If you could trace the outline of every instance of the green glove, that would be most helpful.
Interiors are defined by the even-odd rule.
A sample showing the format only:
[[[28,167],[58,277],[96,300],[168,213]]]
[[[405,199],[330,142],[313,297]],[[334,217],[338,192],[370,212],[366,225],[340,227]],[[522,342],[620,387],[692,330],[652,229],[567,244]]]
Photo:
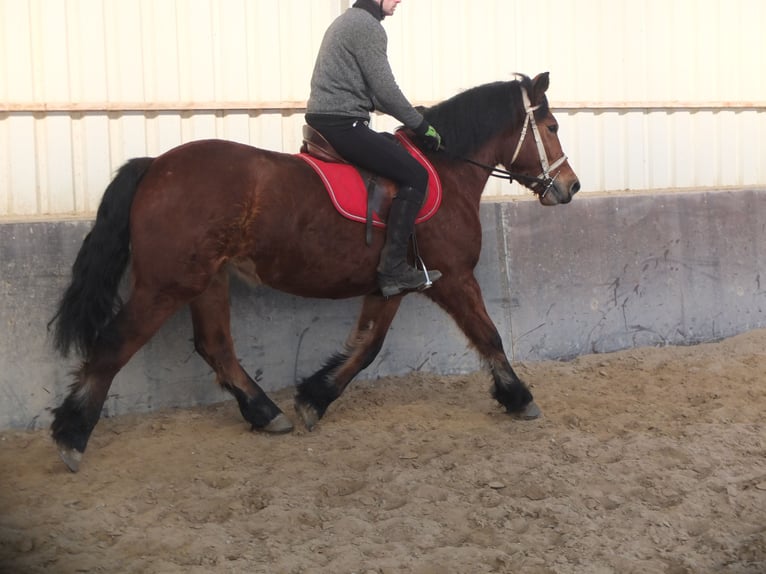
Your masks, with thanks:
[[[433,151],[438,151],[442,146],[442,139],[440,135],[432,125],[429,125],[426,131],[423,136],[423,142],[427,148]]]

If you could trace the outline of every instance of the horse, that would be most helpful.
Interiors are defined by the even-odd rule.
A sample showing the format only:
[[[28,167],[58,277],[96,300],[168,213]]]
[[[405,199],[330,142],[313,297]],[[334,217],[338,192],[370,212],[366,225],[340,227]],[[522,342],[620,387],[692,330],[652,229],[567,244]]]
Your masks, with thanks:
[[[375,227],[370,245],[360,240],[359,223],[344,218],[335,210],[318,174],[296,154],[272,151],[225,140],[200,140],[183,144],[156,157],[131,158],[120,168],[104,192],[94,223],[83,241],[72,267],[72,277],[48,326],[53,334],[53,347],[65,358],[74,349],[82,360],[62,403],[52,411],[51,434],[60,456],[70,471],[77,472],[115,375],[173,314],[187,304],[191,311],[194,350],[212,367],[218,384],[232,394],[251,429],[275,434],[293,431],[293,423],[239,364],[230,331],[229,277],[232,272],[295,296],[332,299],[362,297],[361,310],[347,342],[312,375],[297,381],[293,407],[307,429],[311,431],[355,376],[375,359],[406,292],[386,299],[376,285],[376,269],[386,230]],[[530,78],[524,75],[471,88],[420,111],[448,143],[443,151],[424,151],[442,182],[443,196],[438,212],[416,227],[418,254],[444,275],[422,294],[451,315],[492,375],[492,395],[508,413],[524,420],[541,416],[530,390],[512,369],[499,334],[486,309],[474,271],[481,251],[480,198],[490,175],[518,181],[534,192],[543,206],[569,203],[581,186],[557,138],[558,125],[547,103],[548,72]],[[117,291],[129,266],[130,285],[124,302]]]

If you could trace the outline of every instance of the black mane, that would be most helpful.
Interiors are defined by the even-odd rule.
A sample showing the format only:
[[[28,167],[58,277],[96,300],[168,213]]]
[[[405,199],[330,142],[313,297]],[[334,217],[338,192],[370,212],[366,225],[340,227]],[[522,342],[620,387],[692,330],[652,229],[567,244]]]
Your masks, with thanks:
[[[447,153],[455,157],[468,156],[485,142],[504,130],[515,125],[523,119],[523,105],[519,85],[523,85],[530,94],[532,90],[532,83],[529,77],[520,75],[518,80],[503,82],[493,82],[469,89],[429,108],[422,109],[423,116],[436,128],[444,140]],[[539,117],[547,114],[547,98],[535,116]]]

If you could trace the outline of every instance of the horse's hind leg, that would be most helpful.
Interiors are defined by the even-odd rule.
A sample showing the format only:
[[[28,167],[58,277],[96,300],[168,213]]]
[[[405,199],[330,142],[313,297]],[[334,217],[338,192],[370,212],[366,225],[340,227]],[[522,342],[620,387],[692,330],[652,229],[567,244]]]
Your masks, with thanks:
[[[521,381],[512,368],[504,351],[501,337],[486,310],[480,288],[473,274],[469,273],[461,277],[446,275],[430,289],[424,293],[450,314],[488,365],[494,381],[492,392],[494,398],[510,413],[520,418],[531,419],[539,417],[541,413],[526,385]]]
[[[100,333],[90,354],[77,372],[69,394],[61,405],[53,410],[54,418],[51,428],[52,436],[57,445],[61,458],[72,472],[76,472],[92,432],[100,417],[102,408],[115,375],[181,305],[177,300],[157,297],[155,293],[136,288],[131,297],[112,321]]]
[[[240,365],[236,356],[230,330],[230,312],[228,275],[225,269],[216,275],[207,290],[190,303],[194,330],[194,343],[196,351],[200,354],[216,373],[218,383],[236,398],[243,417],[255,428],[269,432],[282,433],[291,431],[294,427],[290,421]]]
[[[298,384],[295,405],[296,412],[300,415],[308,429],[312,430],[324,414],[331,403],[341,395],[343,391],[353,378],[373,361],[379,352],[392,321],[401,303],[402,297],[385,298],[379,295],[369,295],[364,298],[362,309],[355,328],[347,339],[344,350],[330,358],[320,370]]]

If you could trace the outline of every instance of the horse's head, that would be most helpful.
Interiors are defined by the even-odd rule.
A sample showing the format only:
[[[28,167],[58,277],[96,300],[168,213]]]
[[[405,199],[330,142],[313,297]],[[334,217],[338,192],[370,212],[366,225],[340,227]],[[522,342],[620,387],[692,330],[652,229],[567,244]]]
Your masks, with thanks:
[[[476,165],[494,176],[518,181],[537,194],[541,203],[545,205],[568,203],[580,188],[579,180],[568,163],[557,136],[558,124],[550,111],[545,93],[549,85],[549,73],[542,73],[533,79],[519,74],[516,81],[495,82],[469,89],[422,112],[426,118],[442,135],[446,144],[444,152],[447,156]],[[502,164],[506,170],[496,169],[497,164]]]
[[[567,155],[563,152],[558,136],[558,123],[549,108],[547,99],[545,94],[549,86],[549,73],[538,74],[533,80],[522,75],[518,82],[523,118],[521,123],[514,122],[514,126],[506,132],[506,141],[515,142],[515,146],[504,145],[500,161],[516,180],[537,194],[541,205],[552,205],[569,203],[580,188],[579,180],[567,161]]]

